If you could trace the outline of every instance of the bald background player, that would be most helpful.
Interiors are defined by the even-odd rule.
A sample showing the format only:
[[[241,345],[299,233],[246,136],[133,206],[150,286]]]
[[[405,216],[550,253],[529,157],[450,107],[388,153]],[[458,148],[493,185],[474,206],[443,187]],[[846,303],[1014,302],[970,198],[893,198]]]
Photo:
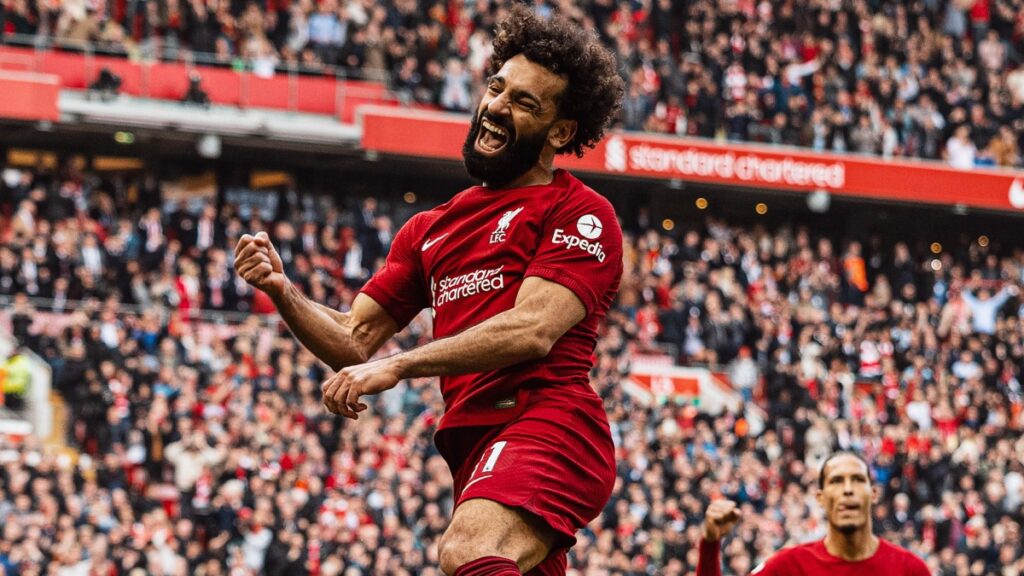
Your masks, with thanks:
[[[753,576],[931,576],[927,566],[918,556],[877,537],[873,532],[872,507],[878,498],[878,491],[872,482],[868,465],[860,456],[849,452],[838,452],[826,460],[819,475],[817,500],[824,510],[827,527],[825,539],[783,549],[752,571]],[[730,532],[740,519],[739,510],[735,502],[724,500],[712,501],[706,512],[697,571],[697,576],[721,576],[720,539]]]
[[[599,141],[621,101],[623,89],[613,55],[590,33],[559,17],[543,18],[516,4],[498,26],[487,86],[462,149],[468,173],[484,183],[461,192],[440,207],[415,215],[397,234],[386,262],[343,313],[307,300],[285,277],[280,259],[265,232],[241,237],[236,250],[235,268],[243,279],[269,294],[292,331],[306,347],[339,372],[321,387],[327,410],[354,419],[367,407],[360,397],[389,389],[405,378],[439,376],[446,409],[434,439],[454,475],[456,505],[453,520],[439,542],[440,569],[453,576],[565,575],[567,550],[575,541],[574,533],[597,515],[609,498],[615,480],[614,449],[602,403],[588,382],[599,325],[613,300],[622,271],[622,237],[615,212],[608,201],[563,170],[552,169],[556,153],[581,153]],[[435,342],[386,358],[368,362],[382,344],[426,308],[432,309]]]

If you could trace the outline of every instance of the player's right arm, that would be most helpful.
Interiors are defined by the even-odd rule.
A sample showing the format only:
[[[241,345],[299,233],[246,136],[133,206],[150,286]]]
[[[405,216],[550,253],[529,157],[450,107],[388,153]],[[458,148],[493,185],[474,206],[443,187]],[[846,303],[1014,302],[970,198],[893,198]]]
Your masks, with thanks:
[[[720,552],[720,541],[723,536],[730,532],[739,520],[739,511],[736,503],[728,500],[716,500],[711,502],[706,511],[703,527],[703,533],[699,549],[697,576],[722,576]]]
[[[706,511],[699,551],[697,572],[697,576],[722,576],[720,555],[721,539],[733,529],[740,519],[740,511],[736,503],[728,500],[716,500],[711,502]],[[793,549],[786,549],[775,554],[770,558],[756,567],[750,572],[750,576],[787,576],[794,573],[789,569],[783,567],[789,565],[789,560],[787,556]]]
[[[374,300],[362,294],[357,295],[349,312],[345,313],[328,308],[312,301],[303,295],[284,274],[282,261],[265,232],[260,232],[255,235],[244,234],[236,246],[235,270],[246,282],[268,294],[291,331],[313,354],[336,370],[349,366],[366,362],[398,329],[395,320]]]

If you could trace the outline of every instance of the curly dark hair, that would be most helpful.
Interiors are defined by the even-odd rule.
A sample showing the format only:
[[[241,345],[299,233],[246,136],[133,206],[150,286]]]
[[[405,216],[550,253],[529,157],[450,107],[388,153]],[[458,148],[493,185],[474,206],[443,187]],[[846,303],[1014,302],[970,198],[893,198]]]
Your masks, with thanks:
[[[559,103],[560,117],[577,121],[577,130],[573,139],[557,153],[573,153],[581,158],[585,148],[592,148],[601,140],[607,127],[620,107],[624,92],[624,83],[618,72],[615,56],[602,45],[596,35],[588,32],[573,22],[560,16],[543,19],[526,6],[514,3],[508,16],[498,22],[488,74],[494,74],[510,59],[520,54],[557,74],[566,76],[568,80],[567,88]]]

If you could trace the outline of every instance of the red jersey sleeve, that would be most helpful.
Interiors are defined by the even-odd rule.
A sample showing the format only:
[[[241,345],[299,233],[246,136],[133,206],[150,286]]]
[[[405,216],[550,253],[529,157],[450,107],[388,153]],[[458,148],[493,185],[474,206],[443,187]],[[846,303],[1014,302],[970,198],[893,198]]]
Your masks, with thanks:
[[[545,221],[540,246],[523,275],[540,277],[562,285],[574,292],[584,305],[588,315],[598,309],[610,289],[614,289],[621,275],[622,265],[622,233],[614,209],[606,199],[590,189],[581,186],[570,190],[565,200],[555,207]]]
[[[422,236],[425,215],[421,213],[409,220],[395,236],[385,263],[363,287],[360,291],[371,298],[384,308],[393,318],[400,329],[404,328],[422,309],[430,305],[421,268],[421,262],[417,248]]]
[[[720,541],[708,541],[701,538],[699,546],[699,550],[697,570],[697,576],[721,576]]]

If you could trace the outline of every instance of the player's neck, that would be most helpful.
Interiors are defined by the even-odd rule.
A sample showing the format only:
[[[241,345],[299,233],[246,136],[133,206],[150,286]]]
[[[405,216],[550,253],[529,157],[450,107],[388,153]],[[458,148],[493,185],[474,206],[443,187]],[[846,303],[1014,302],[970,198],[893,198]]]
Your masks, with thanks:
[[[872,532],[870,524],[863,529],[847,534],[834,529],[830,529],[824,540],[825,549],[830,555],[840,558],[845,561],[852,562],[867,560],[875,554],[879,547],[879,540]]]
[[[543,152],[537,163],[517,178],[508,183],[498,185],[494,185],[485,182],[484,184],[487,188],[495,190],[501,190],[519,188],[538,185],[546,185],[552,182],[554,177],[553,160],[553,153]]]

